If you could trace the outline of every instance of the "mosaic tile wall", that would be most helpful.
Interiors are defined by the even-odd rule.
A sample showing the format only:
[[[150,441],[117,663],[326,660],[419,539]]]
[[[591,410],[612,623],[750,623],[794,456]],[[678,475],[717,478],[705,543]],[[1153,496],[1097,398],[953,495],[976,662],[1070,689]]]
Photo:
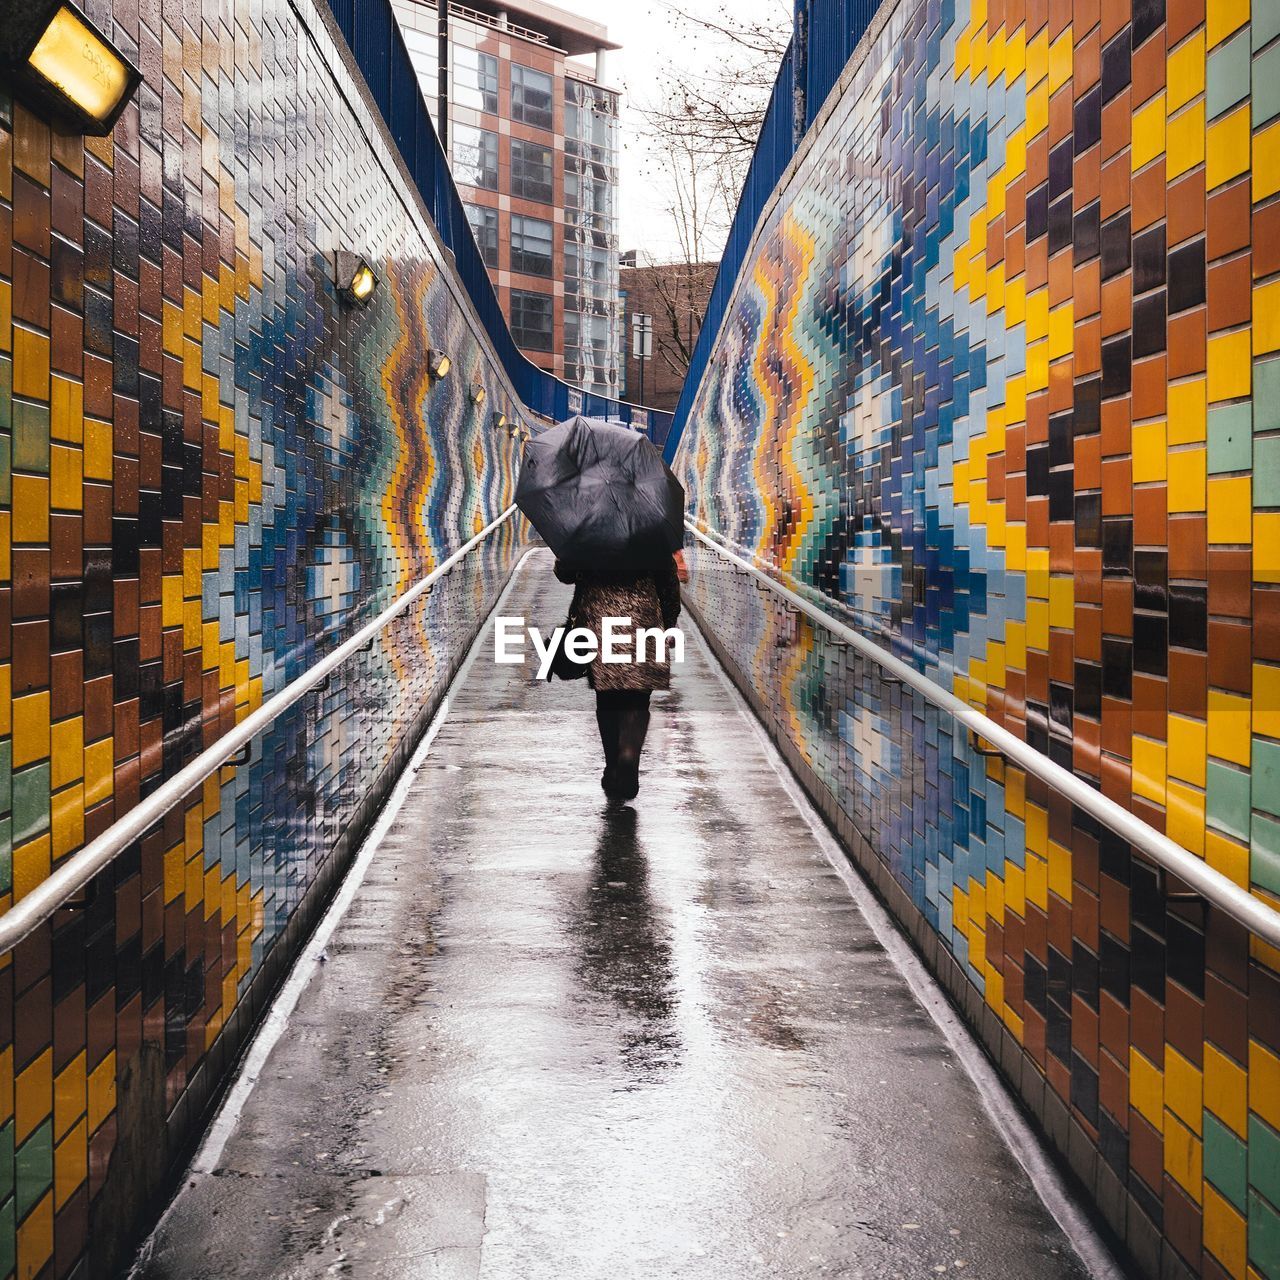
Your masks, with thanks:
[[[494,408],[515,411],[374,124],[316,13],[283,0],[120,0],[88,6],[146,73],[137,98],[108,140],[58,136],[19,102],[0,97],[0,909],[23,896],[72,853],[503,510],[511,500],[514,441],[490,426]],[[85,906],[69,909],[0,962],[0,1278],[114,1274],[224,1072],[346,858],[379,787],[406,753],[514,562],[518,532],[509,524],[375,644],[255,743],[249,763],[224,769],[101,877]],[[346,310],[335,301],[329,257],[338,246],[366,253],[382,279],[370,308]],[[426,348],[452,355],[450,376],[429,381]]]
[[[938,680],[1242,885],[1280,906],[1280,2],[1271,0],[902,0],[886,6],[759,231],[676,458],[696,515],[711,530],[826,598]],[[781,610],[761,589],[700,551],[690,598],[799,771],[916,938],[1146,1274],[1280,1277],[1280,990],[1276,955],[1203,905],[1166,899],[1154,869],[1022,773],[977,755],[955,726]]]

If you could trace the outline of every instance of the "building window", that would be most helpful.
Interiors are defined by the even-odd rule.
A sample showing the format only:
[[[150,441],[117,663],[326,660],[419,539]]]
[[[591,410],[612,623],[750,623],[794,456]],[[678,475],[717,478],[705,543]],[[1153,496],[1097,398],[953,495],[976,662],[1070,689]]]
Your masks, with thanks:
[[[511,115],[514,120],[545,129],[553,128],[552,96],[553,81],[550,75],[513,62],[511,69]]]
[[[498,62],[496,57],[473,49],[455,45],[453,49],[455,104],[461,106],[496,114],[498,110],[499,83],[498,76]]]
[[[552,149],[520,139],[511,139],[511,189],[513,195],[543,203],[551,203],[553,190],[552,170],[553,154]]]
[[[551,223],[543,220],[516,215],[511,216],[511,270],[546,277],[552,276],[553,263],[552,259],[553,227]]]
[[[452,144],[454,169],[456,179],[459,183],[496,191],[498,184],[498,137],[496,133],[464,125],[454,125]]]
[[[498,268],[498,210],[464,202],[464,206],[483,261],[489,268]]]
[[[550,295],[515,289],[511,289],[511,332],[517,344],[523,348],[539,351],[552,351],[553,313],[553,299]]]

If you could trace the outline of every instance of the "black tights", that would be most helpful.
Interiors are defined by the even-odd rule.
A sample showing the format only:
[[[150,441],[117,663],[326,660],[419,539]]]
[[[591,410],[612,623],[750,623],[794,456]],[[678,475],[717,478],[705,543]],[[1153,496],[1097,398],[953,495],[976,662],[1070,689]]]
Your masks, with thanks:
[[[598,690],[596,696],[596,714],[607,766],[631,771],[637,768],[647,732],[650,716],[649,708],[650,692],[646,690]]]

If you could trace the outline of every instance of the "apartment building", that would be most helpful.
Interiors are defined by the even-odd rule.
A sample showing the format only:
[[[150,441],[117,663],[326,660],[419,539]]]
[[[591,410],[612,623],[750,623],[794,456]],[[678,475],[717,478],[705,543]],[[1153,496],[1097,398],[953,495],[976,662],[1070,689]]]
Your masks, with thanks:
[[[618,93],[607,86],[607,54],[616,48],[603,25],[538,0],[524,0],[498,5],[477,1],[448,5],[448,124],[446,140],[453,173],[515,340],[532,361],[586,390],[615,395],[619,386],[620,312],[618,281]],[[417,0],[394,0],[394,7],[431,114],[439,128],[439,14],[436,6]]]

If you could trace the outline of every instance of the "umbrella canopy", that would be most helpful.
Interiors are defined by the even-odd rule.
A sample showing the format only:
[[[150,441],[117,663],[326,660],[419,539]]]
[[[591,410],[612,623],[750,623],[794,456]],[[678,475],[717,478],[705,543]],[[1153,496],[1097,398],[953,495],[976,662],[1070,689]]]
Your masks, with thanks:
[[[684,490],[650,439],[636,431],[579,415],[531,438],[525,445],[515,501],[560,560],[576,566],[622,571],[649,568],[671,556],[683,543]]]

